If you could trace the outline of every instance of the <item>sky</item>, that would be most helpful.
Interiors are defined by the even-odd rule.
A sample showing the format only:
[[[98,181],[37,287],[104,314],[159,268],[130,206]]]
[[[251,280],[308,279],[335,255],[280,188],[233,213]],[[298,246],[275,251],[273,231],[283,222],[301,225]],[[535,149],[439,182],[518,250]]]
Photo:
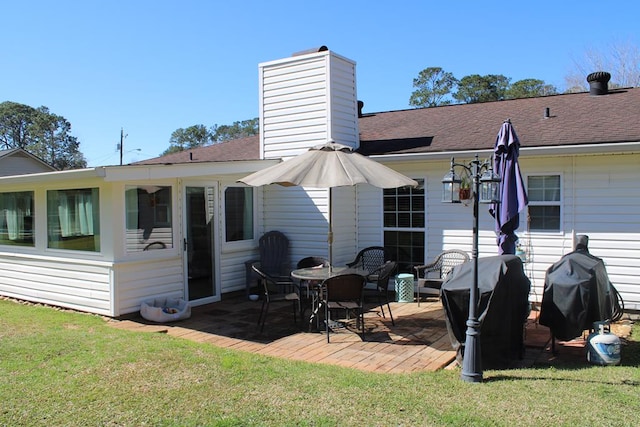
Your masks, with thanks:
[[[169,139],[174,130],[200,124],[210,127],[258,117],[258,65],[322,45],[356,62],[357,93],[366,113],[407,109],[417,73],[428,67],[439,67],[459,78],[473,74],[501,74],[515,81],[535,77],[564,91],[566,78],[590,49],[604,51],[614,43],[640,44],[640,1],[628,0],[606,3],[591,0],[519,1],[390,1],[362,0],[288,1],[149,0],[2,1],[3,60],[0,69],[0,102],[11,101],[36,107],[45,106],[71,123],[71,134],[77,138],[89,166],[120,164],[118,145],[124,130],[123,158],[125,163],[156,157],[169,147]]]

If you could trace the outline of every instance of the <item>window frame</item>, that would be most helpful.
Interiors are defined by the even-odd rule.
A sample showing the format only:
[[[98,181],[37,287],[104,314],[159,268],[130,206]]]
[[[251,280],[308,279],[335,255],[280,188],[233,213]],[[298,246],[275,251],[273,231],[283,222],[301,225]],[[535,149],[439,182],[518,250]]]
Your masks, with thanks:
[[[11,239],[9,235],[11,231],[8,223],[6,223],[7,227],[6,230],[8,238],[9,239],[0,241],[0,245],[2,245],[14,248],[36,248],[36,227],[37,229],[36,220],[36,195],[34,190],[20,190],[18,191],[4,191],[0,192],[0,197],[4,197],[4,195],[15,195],[30,196],[30,205],[28,209],[30,211],[30,215],[26,215],[26,211],[22,218],[23,224],[26,218],[30,218],[30,230],[26,229],[24,226],[16,231],[24,235],[29,231],[31,235],[31,242],[21,243],[11,243],[12,240],[21,240],[19,239]],[[6,216],[4,209],[0,209],[0,222],[6,221]]]
[[[427,226],[427,220],[426,215],[428,198],[427,196],[426,177],[414,178],[422,189],[422,211],[413,211],[413,203],[410,203],[410,209],[407,211],[403,211],[397,208],[398,194],[399,188],[393,189],[383,189],[382,194],[382,229],[383,245],[388,246],[385,238],[386,232],[409,233],[422,233],[422,244],[419,259],[401,260],[395,260],[402,264],[409,264],[424,263],[426,246]],[[395,191],[396,208],[393,212],[396,216],[395,226],[387,226],[385,223],[385,217],[389,211],[386,210],[385,197],[390,197],[384,193],[388,191]],[[410,219],[410,226],[404,227],[400,225],[397,217],[401,212],[408,212]],[[422,213],[422,227],[418,227],[414,226],[413,213]],[[416,197],[413,193],[414,189],[411,189],[411,197]],[[395,246],[394,255],[399,246]],[[417,246],[412,246],[410,253]]]
[[[223,244],[228,247],[243,248],[253,247],[257,239],[257,192],[255,187],[249,186],[238,183],[236,184],[223,185],[220,197],[222,203],[221,212],[222,221],[223,223],[221,228],[222,240]],[[252,196],[251,200],[252,206],[252,210],[251,214],[252,218],[252,237],[248,239],[235,240],[227,241],[227,198],[226,200],[227,190],[233,188],[250,189]]]
[[[122,231],[123,235],[124,252],[130,255],[145,252],[155,253],[158,250],[170,250],[177,247],[176,230],[176,224],[174,220],[176,217],[176,187],[170,183],[155,183],[151,184],[147,183],[143,184],[137,183],[126,183],[123,188],[124,190],[124,226]],[[145,189],[150,187],[156,187],[160,190],[168,189],[169,194],[166,200],[156,198],[153,192],[148,191],[150,211],[153,219],[151,229],[168,229],[168,233],[161,233],[153,238],[150,234],[147,239],[138,239],[141,249],[132,250],[128,247],[129,243],[129,231],[134,229],[129,227],[131,226],[130,222],[134,220],[137,226],[135,230],[140,230],[138,222],[140,213],[139,209],[134,210],[130,209],[128,191],[132,190]],[[160,212],[165,216],[162,220],[158,220],[158,213]],[[163,234],[170,236],[170,240],[162,238]],[[136,194],[136,202],[139,202],[137,192]],[[138,204],[135,208],[140,208]],[[145,248],[154,250],[145,250]]]
[[[45,190],[44,198],[45,202],[45,215],[46,239],[45,246],[46,250],[80,252],[87,254],[98,254],[102,253],[102,231],[101,210],[103,209],[102,196],[102,192],[100,186],[89,186],[85,187],[59,188],[52,188]],[[81,191],[89,191],[91,195],[91,214],[92,221],[90,225],[92,233],[84,234],[81,232],[77,234],[78,225],[76,220],[69,222],[68,226],[72,227],[74,232],[67,236],[63,236],[63,227],[61,224],[59,238],[70,238],[79,239],[93,237],[94,249],[88,249],[56,246],[53,242],[52,238],[51,221],[50,193],[76,192],[73,199],[74,204],[72,209],[77,210],[80,203],[77,198]],[[60,221],[59,210],[56,218]],[[80,228],[82,228],[82,221],[80,221]]]
[[[555,234],[562,233],[564,228],[563,223],[563,202],[565,189],[564,188],[564,178],[562,173],[556,172],[545,172],[543,173],[531,173],[526,175],[527,193],[528,198],[527,213],[527,231],[530,233],[536,233]],[[559,195],[558,200],[532,200],[530,188],[530,179],[533,177],[558,177],[558,187]],[[558,229],[551,229],[531,228],[531,215],[530,211],[531,207],[558,207]]]

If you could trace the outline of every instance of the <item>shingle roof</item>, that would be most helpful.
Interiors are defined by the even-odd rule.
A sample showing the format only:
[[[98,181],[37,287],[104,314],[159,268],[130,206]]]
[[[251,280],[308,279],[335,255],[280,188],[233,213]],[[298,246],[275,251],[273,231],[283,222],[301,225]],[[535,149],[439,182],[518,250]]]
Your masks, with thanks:
[[[188,150],[142,161],[134,163],[137,164],[166,164],[189,163],[221,161],[255,160],[259,159],[259,135],[242,138]]]
[[[361,146],[359,152],[366,155],[379,154],[424,153],[469,150],[492,149],[503,120],[510,119],[520,139],[522,147],[532,147],[629,142],[640,142],[640,87],[609,91],[607,95],[595,96],[585,93],[568,94],[471,104],[465,104],[364,114],[359,120]],[[189,162],[189,151],[194,158],[190,162],[205,161],[253,160],[259,159],[259,138],[255,136],[199,148],[138,163],[178,163]],[[545,112],[548,107],[549,117],[545,117]]]
[[[421,153],[463,150],[492,149],[498,132],[503,121],[510,118],[523,147],[587,144],[640,141],[640,88],[611,91],[607,95],[593,96],[588,93],[568,94],[490,102],[398,111],[366,115],[359,120],[362,154]],[[545,111],[548,107],[550,116],[545,119]]]

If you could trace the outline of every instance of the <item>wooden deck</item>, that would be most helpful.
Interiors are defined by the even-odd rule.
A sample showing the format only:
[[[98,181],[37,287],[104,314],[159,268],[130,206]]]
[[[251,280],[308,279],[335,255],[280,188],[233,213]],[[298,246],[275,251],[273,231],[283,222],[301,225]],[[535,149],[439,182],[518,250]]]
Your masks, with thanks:
[[[174,323],[158,324],[147,321],[138,315],[134,317],[112,320],[108,323],[117,328],[135,331],[162,332],[173,336],[223,347],[294,360],[337,365],[368,371],[396,373],[419,371],[433,371],[448,366],[455,358],[446,327],[444,310],[439,300],[433,299],[421,303],[420,307],[415,303],[391,303],[396,326],[391,325],[390,317],[384,318],[380,315],[379,307],[371,307],[365,314],[365,341],[351,328],[339,329],[330,334],[331,342],[327,343],[324,331],[307,331],[307,321],[294,324],[290,305],[274,305],[267,318],[264,333],[257,331],[256,324],[261,302],[252,302],[240,297],[232,297],[220,302],[193,308],[191,318]]]
[[[166,333],[172,336],[210,344],[217,346],[293,360],[336,365],[355,369],[385,373],[404,373],[420,371],[433,371],[455,365],[455,352],[452,348],[446,326],[444,309],[438,299],[430,298],[419,306],[415,303],[391,303],[396,326],[391,325],[389,317],[383,319],[377,306],[370,307],[365,315],[366,339],[362,339],[352,328],[340,329],[331,334],[331,342],[327,343],[324,331],[307,332],[307,322],[294,323],[290,304],[274,306],[267,319],[264,333],[259,333],[256,324],[261,302],[248,302],[244,296],[225,297],[221,302],[192,308],[192,318],[173,323],[157,324],[143,319],[139,314],[109,321],[113,327],[133,331]],[[525,334],[525,357],[512,367],[524,367],[539,363],[543,365],[553,365],[567,361],[584,360],[584,339],[577,339],[568,343],[558,342],[559,356],[550,353],[550,336],[547,328],[537,324],[535,310],[529,318]]]

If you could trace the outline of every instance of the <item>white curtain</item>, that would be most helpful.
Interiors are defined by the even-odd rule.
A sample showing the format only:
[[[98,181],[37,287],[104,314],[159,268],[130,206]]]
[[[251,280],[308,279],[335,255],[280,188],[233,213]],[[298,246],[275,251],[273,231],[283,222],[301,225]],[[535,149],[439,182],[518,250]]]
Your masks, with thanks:
[[[85,236],[94,234],[93,213],[93,199],[91,193],[79,193],[76,198],[76,226],[78,229],[79,234]]]
[[[72,235],[72,226],[70,214],[69,209],[69,204],[67,194],[61,192],[57,192],[58,200],[58,214],[60,225],[60,233],[62,237],[68,237]]]
[[[61,237],[79,236],[77,235],[85,236],[94,234],[93,208],[93,199],[92,192],[77,192],[74,194],[69,194],[62,192],[58,192],[58,211]]]
[[[12,194],[4,195],[5,213],[8,236],[9,240],[18,240],[20,233],[24,228],[24,217],[25,213],[19,206],[16,196]]]

